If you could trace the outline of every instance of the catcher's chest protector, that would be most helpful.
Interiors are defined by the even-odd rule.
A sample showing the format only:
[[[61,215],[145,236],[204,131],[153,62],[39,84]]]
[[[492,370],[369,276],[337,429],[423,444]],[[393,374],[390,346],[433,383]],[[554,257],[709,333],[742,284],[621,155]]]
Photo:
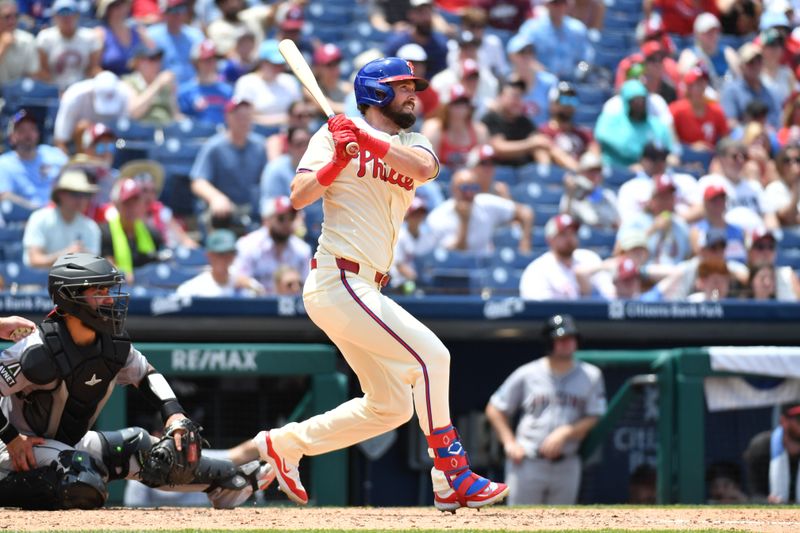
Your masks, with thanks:
[[[41,324],[40,333],[44,341],[42,345],[43,352],[37,360],[38,369],[26,369],[26,373],[38,370],[44,374],[52,373],[59,382],[53,389],[33,392],[26,398],[24,410],[25,418],[37,435],[44,435],[51,423],[51,416],[62,413],[53,438],[68,445],[76,444],[90,428],[90,424],[102,407],[101,403],[108,394],[116,376],[126,363],[130,350],[131,342],[128,336],[114,336],[98,333],[100,349],[94,346],[83,349],[75,345],[63,323],[58,320],[46,320]],[[59,392],[65,388],[67,393],[65,397]]]

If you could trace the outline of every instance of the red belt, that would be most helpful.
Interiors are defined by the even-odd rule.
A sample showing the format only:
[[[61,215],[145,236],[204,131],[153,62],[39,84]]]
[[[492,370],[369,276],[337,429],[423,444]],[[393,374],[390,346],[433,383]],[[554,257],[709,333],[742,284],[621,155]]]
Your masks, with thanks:
[[[338,268],[358,275],[361,268],[359,263],[342,258],[336,258],[335,261]],[[382,287],[384,287],[389,283],[390,277],[388,274],[376,272],[373,280]],[[316,258],[311,258],[310,265],[311,269],[317,268],[317,262]]]

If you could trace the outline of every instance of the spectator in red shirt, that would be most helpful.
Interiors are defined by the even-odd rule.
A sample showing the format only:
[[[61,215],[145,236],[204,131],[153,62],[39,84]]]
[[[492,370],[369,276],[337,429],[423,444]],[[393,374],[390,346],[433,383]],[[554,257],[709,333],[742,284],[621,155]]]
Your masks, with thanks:
[[[705,91],[708,84],[708,74],[698,67],[693,67],[684,75],[685,97],[670,104],[670,111],[674,119],[674,126],[677,137],[681,144],[689,145],[696,150],[713,150],[719,140],[728,133],[727,120],[721,107],[717,102],[706,100]]]
[[[643,0],[643,7],[645,19],[649,17],[654,8],[659,9],[667,32],[682,35],[691,35],[695,18],[702,12],[709,12],[719,16],[719,10],[715,0]]]
[[[664,64],[667,54],[661,43],[657,41],[648,41],[642,45],[641,49],[644,60],[643,63],[643,76],[641,81],[645,84],[650,94],[659,94],[667,103],[671,103],[676,99],[677,95],[675,88],[669,81],[665,73]]]
[[[675,45],[670,36],[667,34],[660,16],[655,15],[640,22],[635,33],[637,42],[641,48],[649,42],[655,42],[661,45],[664,55],[662,62],[664,72],[673,86],[677,86],[681,78],[678,62],[672,57],[676,52]],[[632,66],[644,63],[644,57],[641,51],[637,51],[624,58],[618,63],[615,78],[615,90],[618,91],[627,79],[627,75]]]

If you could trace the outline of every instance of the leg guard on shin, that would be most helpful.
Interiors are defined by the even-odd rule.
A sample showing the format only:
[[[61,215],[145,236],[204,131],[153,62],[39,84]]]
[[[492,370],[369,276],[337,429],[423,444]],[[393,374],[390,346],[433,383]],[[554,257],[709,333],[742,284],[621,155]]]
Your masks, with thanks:
[[[140,454],[149,451],[152,446],[151,438],[147,431],[139,427],[131,427],[116,431],[98,431],[102,445],[102,455],[103,461],[109,472],[109,480],[125,479],[129,473],[131,457],[135,457],[137,462]]]
[[[80,509],[95,509],[103,506],[108,496],[106,481],[107,473],[103,465],[87,453],[73,450],[65,450],[60,453],[57,459],[47,466],[20,472],[12,472],[0,481],[0,506],[10,506],[33,510]]]
[[[460,507],[470,507],[477,508],[499,502],[507,495],[508,489],[505,484],[493,482],[472,472],[467,454],[462,445],[460,436],[452,425],[436,429],[427,437],[428,446],[433,450],[434,468],[444,473],[451,490],[435,494],[434,501],[436,508],[440,510],[453,512]]]
[[[198,466],[193,484],[204,484],[209,486],[205,489],[212,504],[216,508],[233,508],[243,503],[257,490],[266,488],[273,481],[275,476],[268,464],[254,461],[236,467],[230,460],[214,459],[202,456]]]

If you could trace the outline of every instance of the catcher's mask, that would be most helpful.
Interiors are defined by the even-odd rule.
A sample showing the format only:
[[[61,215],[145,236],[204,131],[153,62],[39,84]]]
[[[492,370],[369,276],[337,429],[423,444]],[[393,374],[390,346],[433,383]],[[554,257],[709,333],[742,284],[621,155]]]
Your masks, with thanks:
[[[123,334],[129,301],[129,293],[122,292],[123,274],[104,258],[87,253],[70,253],[59,257],[49,271],[48,282],[48,291],[59,313],[67,313],[75,317],[95,331],[118,335]],[[89,288],[102,289],[93,295],[85,294]]]

